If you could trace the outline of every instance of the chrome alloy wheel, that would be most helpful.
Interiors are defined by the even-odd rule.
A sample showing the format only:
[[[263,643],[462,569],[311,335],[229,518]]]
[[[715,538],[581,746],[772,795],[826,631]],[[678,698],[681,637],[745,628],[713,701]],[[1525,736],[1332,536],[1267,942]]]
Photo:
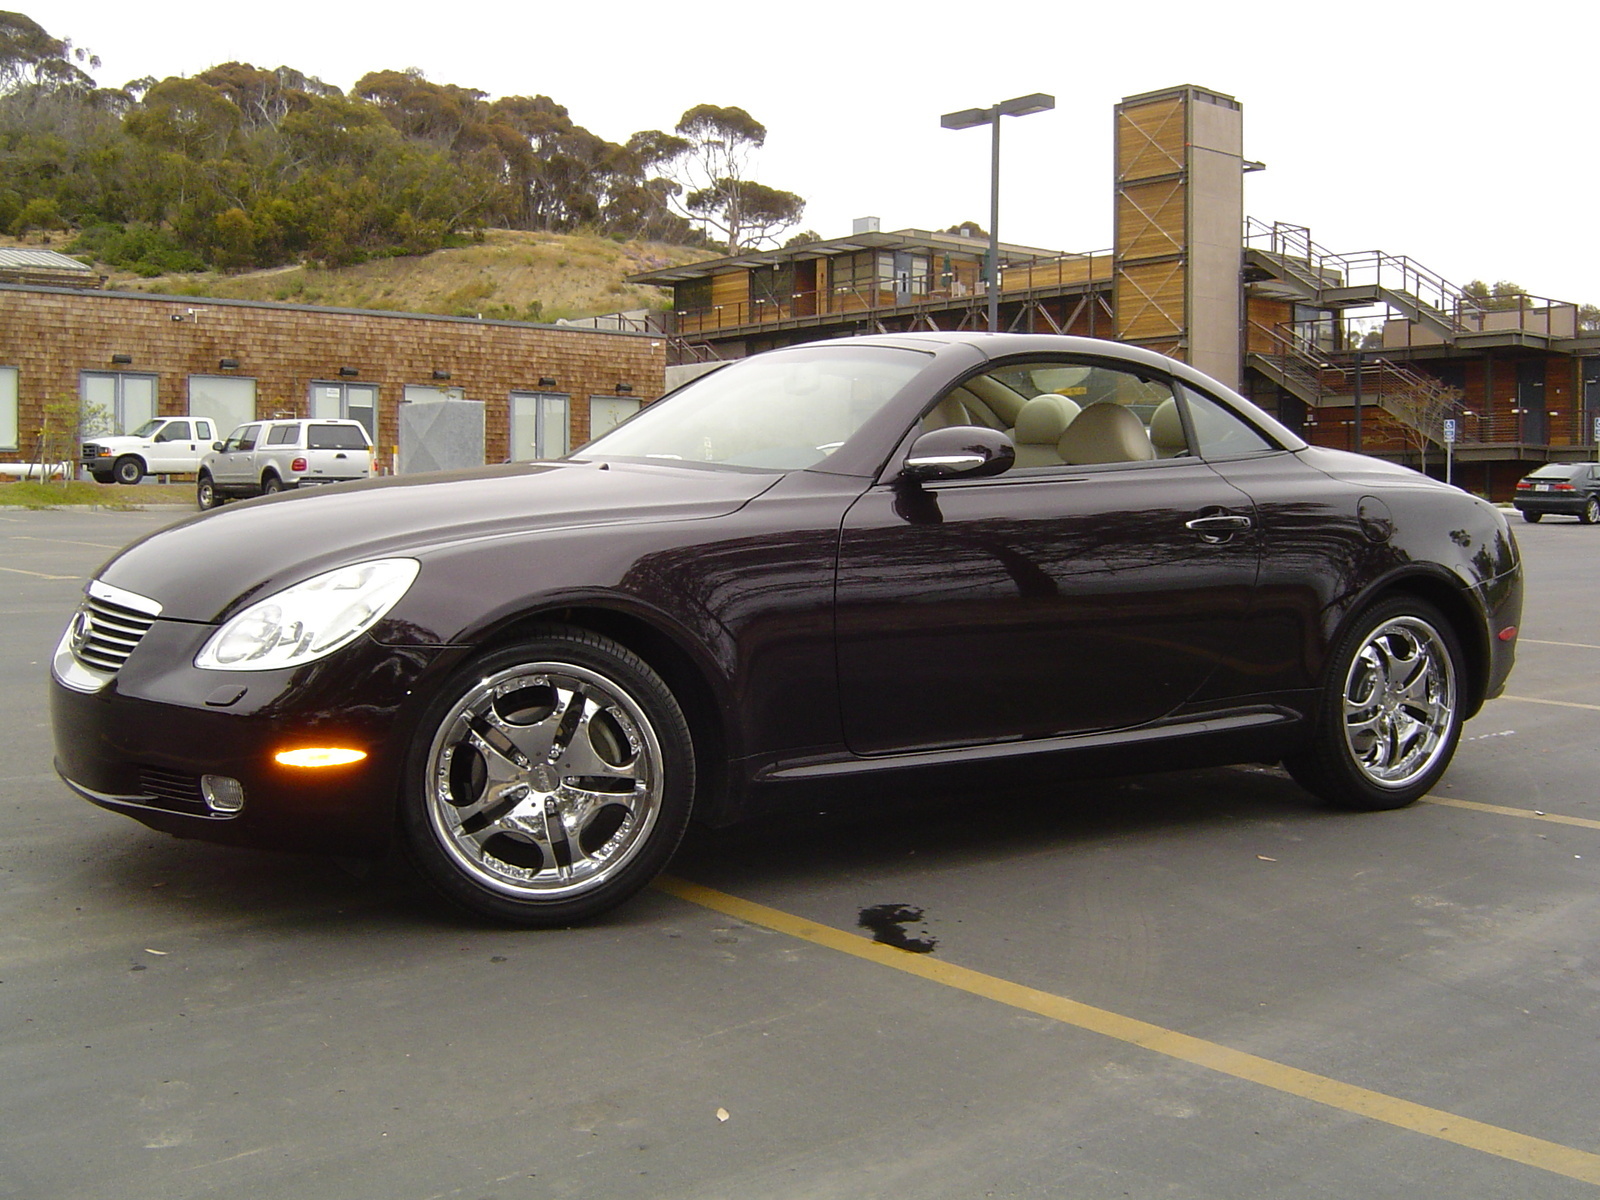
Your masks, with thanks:
[[[441,847],[463,873],[488,889],[516,900],[554,900],[573,897],[603,888],[629,865],[649,841],[663,804],[663,757],[657,734],[637,700],[611,678],[578,664],[534,661],[499,671],[472,685],[439,724],[425,764],[426,814]]]
[[[1451,736],[1458,699],[1454,660],[1439,632],[1428,622],[1413,616],[1398,616],[1375,627],[1353,657],[1343,686],[1343,725],[1346,744],[1354,764],[1366,779],[1379,788],[1402,789],[1427,772],[1451,747]]]

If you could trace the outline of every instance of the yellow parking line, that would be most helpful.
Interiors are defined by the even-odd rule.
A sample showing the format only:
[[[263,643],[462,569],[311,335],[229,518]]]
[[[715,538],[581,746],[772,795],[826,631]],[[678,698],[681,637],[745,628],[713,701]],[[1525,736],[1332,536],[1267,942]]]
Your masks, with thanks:
[[[1553,814],[1540,811],[1437,796],[1430,795],[1423,797],[1423,802],[1492,814],[1600,830],[1600,820]]]
[[[1584,703],[1502,694],[1497,700],[1547,705],[1596,711],[1600,711],[1600,705]]]
[[[1316,1074],[940,960],[883,945],[845,931],[679,879],[663,876],[654,885],[657,889],[712,911],[962,991],[1278,1091],[1440,1140],[1600,1186],[1600,1155],[1480,1122]]]

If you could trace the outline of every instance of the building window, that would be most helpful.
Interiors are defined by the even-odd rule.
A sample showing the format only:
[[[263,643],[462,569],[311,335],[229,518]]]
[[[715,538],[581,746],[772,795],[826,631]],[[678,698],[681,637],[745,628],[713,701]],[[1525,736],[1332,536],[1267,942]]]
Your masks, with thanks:
[[[878,278],[878,255],[870,251],[836,256],[830,260],[831,283],[835,294],[847,294],[853,292],[861,294],[876,290]],[[892,270],[892,256],[889,256],[886,271]]]
[[[567,454],[570,448],[569,433],[569,396],[562,394],[535,392],[512,392],[510,398],[510,460],[517,461],[558,458]]]
[[[82,371],[80,375],[80,398],[84,407],[84,430],[100,432],[95,426],[108,426],[114,434],[128,434],[156,416],[157,410],[157,375],[119,372]]]
[[[336,382],[316,381],[311,384],[309,398],[309,416],[314,419],[351,419],[361,422],[373,444],[377,444],[376,416],[378,389],[376,385]]]
[[[19,436],[19,409],[18,390],[19,370],[13,367],[0,368],[0,450],[16,450],[20,449]]]
[[[230,431],[256,419],[257,380],[248,377],[193,375],[188,378],[188,414],[192,417],[210,418],[219,431]]]
[[[631,398],[605,395],[590,396],[590,436],[591,440],[599,437],[639,411],[641,404],[640,400]]]
[[[415,385],[409,384],[404,386],[402,403],[435,403],[447,401],[465,401],[464,389],[460,387],[441,387],[434,385]]]
[[[711,276],[682,281],[675,286],[675,307],[680,311],[698,311],[711,308],[713,304],[713,289]]]

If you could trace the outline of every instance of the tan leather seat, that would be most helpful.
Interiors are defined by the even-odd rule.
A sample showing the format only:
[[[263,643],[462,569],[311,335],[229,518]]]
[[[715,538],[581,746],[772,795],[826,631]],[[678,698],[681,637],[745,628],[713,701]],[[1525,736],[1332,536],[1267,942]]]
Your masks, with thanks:
[[[1087,406],[1074,419],[1061,437],[1058,448],[1064,462],[1073,465],[1083,465],[1154,460],[1155,451],[1141,421],[1132,411],[1118,404],[1102,401]]]
[[[1079,413],[1079,406],[1067,397],[1047,392],[1028,400],[1019,411],[1011,436],[1016,448],[1016,467],[1060,465],[1064,462],[1058,447],[1061,437]]]
[[[1150,419],[1149,436],[1157,457],[1162,459],[1180,456],[1188,452],[1188,443],[1175,399],[1170,397],[1158,406]]]

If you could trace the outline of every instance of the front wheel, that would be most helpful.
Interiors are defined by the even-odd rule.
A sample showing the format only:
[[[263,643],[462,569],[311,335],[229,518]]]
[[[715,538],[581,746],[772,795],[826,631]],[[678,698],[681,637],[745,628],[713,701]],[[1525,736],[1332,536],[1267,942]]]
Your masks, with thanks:
[[[485,654],[456,675],[427,709],[407,777],[400,811],[404,846],[421,875],[451,902],[480,916],[522,926],[562,926],[586,919],[622,903],[663,869],[686,829],[695,789],[693,750],[687,723],[669,688],[644,661],[609,638],[560,626],[520,645]]]
[[[113,475],[116,482],[125,485],[135,485],[139,483],[145,474],[144,463],[134,455],[126,455],[116,460],[113,469]]]
[[[1587,525],[1592,525],[1600,522],[1600,497],[1591,496],[1587,500],[1579,517],[1580,523]]]
[[[211,475],[202,473],[199,477],[197,483],[197,500],[198,508],[203,511],[218,507],[222,502]]]
[[[1522,513],[1524,521],[1530,523],[1537,523],[1541,520],[1543,513],[1525,510]]]
[[[1309,749],[1284,763],[1296,781],[1334,806],[1361,811],[1404,807],[1424,795],[1445,772],[1459,741],[1461,725],[1462,654],[1453,630],[1434,606],[1416,598],[1398,597],[1375,605],[1360,617],[1341,639],[1331,657]]]

